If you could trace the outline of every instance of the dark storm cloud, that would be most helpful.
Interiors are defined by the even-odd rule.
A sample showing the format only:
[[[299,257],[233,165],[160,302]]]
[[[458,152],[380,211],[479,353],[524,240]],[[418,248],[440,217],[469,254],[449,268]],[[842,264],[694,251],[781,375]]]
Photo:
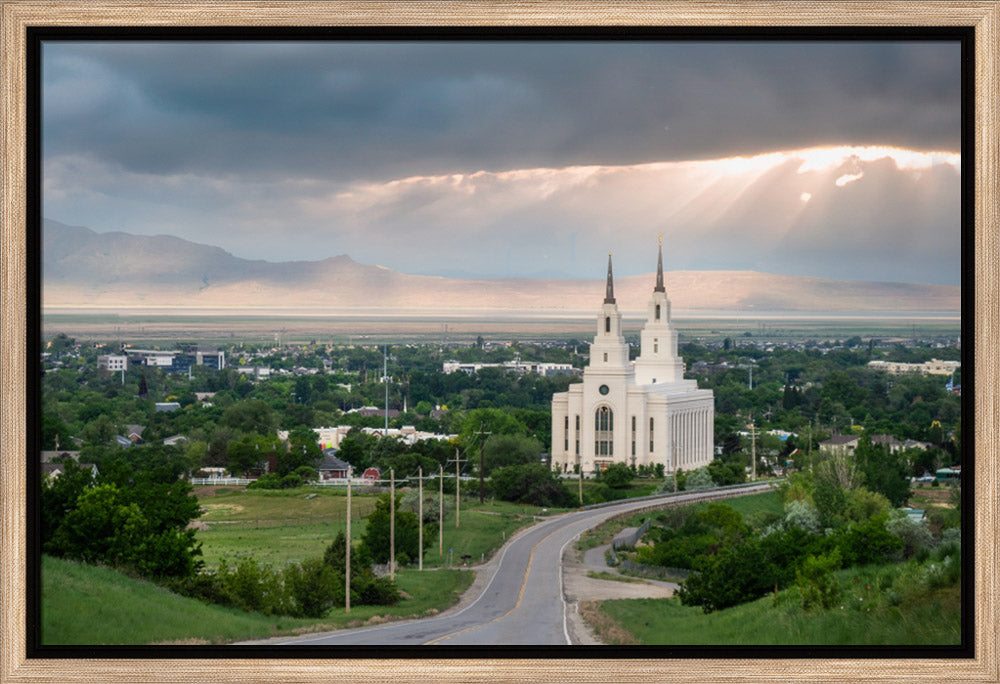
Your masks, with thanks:
[[[873,144],[956,151],[959,147],[959,49],[956,44],[862,43],[644,43],[339,44],[331,43],[235,44],[50,44],[44,46],[44,138],[46,158],[80,154],[135,173],[344,179],[382,179],[420,174],[721,157],[822,144]]]

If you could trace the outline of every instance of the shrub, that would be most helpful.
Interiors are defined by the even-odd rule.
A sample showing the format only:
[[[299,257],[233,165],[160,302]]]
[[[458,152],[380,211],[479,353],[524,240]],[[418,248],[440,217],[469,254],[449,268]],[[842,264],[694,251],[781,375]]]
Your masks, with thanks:
[[[903,549],[903,541],[886,529],[887,514],[880,514],[863,523],[855,523],[839,533],[832,540],[837,547],[846,566],[876,564],[889,560]]]
[[[603,483],[612,488],[623,488],[628,486],[632,481],[634,474],[630,468],[624,463],[612,463],[601,475]]]
[[[237,566],[232,569],[223,561],[215,572],[219,582],[224,604],[248,611],[258,612],[269,615],[280,614],[293,614],[281,576],[269,567],[260,565],[255,559],[242,559]]]
[[[904,513],[894,513],[886,523],[886,529],[902,541],[904,558],[910,558],[921,552],[927,553],[934,545],[934,540],[931,531],[923,522],[914,520]]]
[[[810,533],[817,534],[821,532],[820,517],[816,507],[805,501],[799,500],[792,500],[785,504],[784,509],[785,515],[784,520],[786,526],[797,527]]]
[[[695,564],[696,572],[687,579],[677,592],[683,605],[700,605],[706,613],[757,599],[772,589],[775,583],[774,568],[768,564],[758,539],[751,538],[725,546],[714,556],[703,558]]]
[[[708,489],[716,486],[706,466],[695,470],[688,474],[685,482],[684,489],[688,491]]]
[[[490,478],[490,489],[497,498],[507,501],[543,506],[572,507],[576,502],[574,497],[555,474],[545,466],[537,463],[525,465],[503,467],[494,471]]]
[[[269,473],[259,477],[258,479],[248,484],[247,489],[281,489],[281,477],[275,473]]]
[[[290,473],[280,479],[279,485],[281,489],[289,489],[301,487],[303,484],[302,478],[294,473]]]
[[[282,579],[292,603],[293,614],[302,617],[322,617],[334,604],[344,604],[344,575],[338,572],[318,558],[304,560],[301,564],[292,564],[285,568]]]
[[[827,609],[832,607],[838,596],[839,590],[839,584],[835,575],[835,571],[840,568],[842,558],[835,548],[831,553],[817,556],[811,555],[805,558],[796,574],[797,584],[801,595],[803,610],[809,610],[816,607]]]
[[[390,544],[390,495],[384,494],[379,497],[374,511],[366,517],[366,527],[362,537],[362,546],[374,563],[388,563],[391,555]],[[401,498],[395,497],[395,547],[396,561],[401,565],[419,556],[419,523],[414,513],[400,510]],[[424,547],[429,547],[436,535],[436,526],[430,525],[425,527]]]

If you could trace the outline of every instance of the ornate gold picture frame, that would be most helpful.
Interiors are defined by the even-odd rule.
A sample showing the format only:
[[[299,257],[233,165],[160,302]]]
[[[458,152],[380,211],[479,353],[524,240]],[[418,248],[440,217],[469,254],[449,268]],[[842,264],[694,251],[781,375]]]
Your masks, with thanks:
[[[2,41],[2,191],[0,237],[2,297],[0,304],[0,494],[2,501],[0,636],[0,679],[5,682],[188,681],[570,681],[815,681],[820,680],[925,681],[998,681],[998,529],[1000,446],[1000,292],[1000,173],[1000,0],[957,2],[555,2],[328,2],[312,1],[183,2],[170,0],[111,2],[0,0]],[[26,587],[26,359],[33,352],[25,342],[29,316],[26,283],[26,32],[29,26],[135,27],[164,26],[617,26],[699,27],[861,27],[954,26],[973,27],[975,64],[974,149],[975,395],[975,599],[974,658],[968,659],[642,659],[604,658],[556,659],[217,659],[27,659]]]

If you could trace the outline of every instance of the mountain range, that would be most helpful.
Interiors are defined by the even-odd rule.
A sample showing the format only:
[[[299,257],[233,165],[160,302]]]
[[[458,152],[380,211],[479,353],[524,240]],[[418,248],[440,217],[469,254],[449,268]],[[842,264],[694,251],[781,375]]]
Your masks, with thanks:
[[[263,309],[312,310],[320,312],[371,310],[398,313],[449,312],[572,313],[595,311],[604,298],[604,277],[592,279],[465,279],[406,274],[380,266],[357,263],[345,254],[316,261],[274,262],[242,259],[220,248],[165,235],[146,236],[117,232],[100,233],[46,219],[43,226],[43,306],[47,309],[103,309],[151,307],[246,310]],[[750,312],[959,312],[960,287],[904,283],[846,281],[745,271],[666,271],[665,284],[675,313]],[[643,312],[655,281],[654,273],[615,278],[615,295],[623,313]]]

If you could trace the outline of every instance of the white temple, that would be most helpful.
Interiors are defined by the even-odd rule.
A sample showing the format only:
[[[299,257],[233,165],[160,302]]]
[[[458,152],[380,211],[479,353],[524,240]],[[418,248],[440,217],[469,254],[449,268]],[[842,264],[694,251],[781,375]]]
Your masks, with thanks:
[[[606,295],[597,318],[597,333],[591,346],[589,366],[585,369],[582,383],[570,385],[567,392],[553,394],[551,463],[562,472],[572,472],[578,463],[585,473],[602,470],[616,461],[636,466],[662,464],[668,473],[678,468],[688,471],[708,464],[714,456],[714,403],[712,390],[698,389],[696,381],[683,379],[684,363],[677,353],[677,333],[672,326],[670,303],[663,285],[662,244],[659,249],[656,281],[648,307],[648,319],[641,333],[641,353],[634,362],[629,362],[629,349],[621,330],[621,316],[614,296],[611,257],[609,253]]]

